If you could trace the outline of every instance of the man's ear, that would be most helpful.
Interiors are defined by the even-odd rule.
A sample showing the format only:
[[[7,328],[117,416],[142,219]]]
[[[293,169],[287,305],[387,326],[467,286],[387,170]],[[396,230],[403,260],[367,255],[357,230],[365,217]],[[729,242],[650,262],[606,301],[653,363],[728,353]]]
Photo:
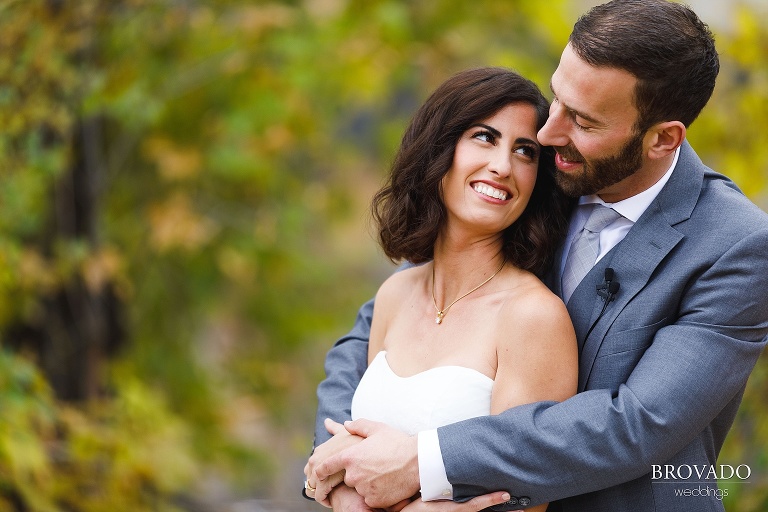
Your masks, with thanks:
[[[682,143],[686,135],[686,128],[680,121],[667,121],[655,125],[650,128],[646,134],[647,154],[650,159],[658,159],[666,157],[675,151]]]

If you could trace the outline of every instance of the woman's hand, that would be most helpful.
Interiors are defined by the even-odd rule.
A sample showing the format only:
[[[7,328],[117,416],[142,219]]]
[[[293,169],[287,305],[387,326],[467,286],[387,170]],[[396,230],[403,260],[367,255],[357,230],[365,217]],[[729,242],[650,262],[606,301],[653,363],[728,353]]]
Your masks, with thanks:
[[[496,492],[476,497],[464,503],[459,503],[445,500],[424,502],[420,499],[416,499],[403,508],[401,512],[477,512],[486,508],[506,502],[510,499],[510,494],[502,491]],[[524,512],[522,511],[513,511],[516,512]]]
[[[464,503],[457,503],[450,501],[437,501],[423,502],[418,496],[414,499],[406,500],[384,510],[371,508],[366,505],[364,499],[352,488],[344,484],[334,487],[329,496],[330,503],[334,512],[477,512],[486,508],[503,503],[511,498],[507,492],[497,492],[477,497]],[[523,511],[511,511],[515,512],[525,512]]]
[[[328,497],[330,505],[334,512],[377,512],[377,510],[369,507],[365,504],[364,498],[357,493],[354,489],[344,484],[342,484],[333,488]]]
[[[316,447],[304,469],[305,475],[309,484],[313,488],[317,486],[317,482],[312,482],[310,479],[313,473],[315,467],[331,456],[342,451],[347,448],[356,444],[363,440],[363,438],[349,433],[344,426],[330,419],[326,419],[324,423],[326,428],[334,436],[324,443]],[[334,488],[344,481],[344,470],[328,477],[328,480]],[[331,501],[327,498],[317,502],[327,507],[331,508]],[[364,501],[360,498],[364,507]],[[355,492],[356,497],[360,495]]]

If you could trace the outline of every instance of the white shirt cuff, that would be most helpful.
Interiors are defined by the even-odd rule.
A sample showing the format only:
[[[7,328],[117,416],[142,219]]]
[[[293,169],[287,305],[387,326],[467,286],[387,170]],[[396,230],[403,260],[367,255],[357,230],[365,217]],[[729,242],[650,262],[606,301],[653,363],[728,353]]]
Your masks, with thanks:
[[[421,499],[424,501],[449,500],[453,498],[452,486],[448,481],[442,455],[440,449],[439,440],[436,429],[417,433],[419,475],[421,488]]]

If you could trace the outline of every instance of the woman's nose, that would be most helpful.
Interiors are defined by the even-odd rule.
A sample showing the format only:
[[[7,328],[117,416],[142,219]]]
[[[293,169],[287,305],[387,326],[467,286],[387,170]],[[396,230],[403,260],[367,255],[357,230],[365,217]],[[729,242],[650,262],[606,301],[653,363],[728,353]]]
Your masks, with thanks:
[[[500,148],[500,150],[495,152],[488,164],[488,169],[493,173],[503,178],[510,175],[512,167],[512,152]]]

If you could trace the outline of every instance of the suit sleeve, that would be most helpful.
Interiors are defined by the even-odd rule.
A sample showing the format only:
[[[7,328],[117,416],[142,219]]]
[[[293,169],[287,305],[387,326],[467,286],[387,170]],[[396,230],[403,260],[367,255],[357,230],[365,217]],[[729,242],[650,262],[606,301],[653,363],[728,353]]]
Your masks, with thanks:
[[[367,366],[368,347],[374,302],[372,298],[360,308],[353,329],[345,336],[339,339],[327,354],[325,362],[326,377],[319,385],[317,390],[318,406],[315,427],[315,436],[313,447],[321,444],[331,437],[323,425],[324,418],[330,418],[340,423],[351,419],[351,403],[356,388]]]
[[[752,370],[768,339],[768,229],[754,232],[727,251],[707,270],[697,276],[681,294],[677,320],[656,332],[652,342],[627,379],[614,393],[607,389],[587,390],[561,403],[541,402],[517,407],[499,415],[471,419],[437,429],[449,481],[453,484],[455,498],[462,501],[487,492],[504,489],[514,494],[531,496],[532,505],[618,485],[648,473],[652,464],[661,464],[685,447],[717,417],[730,402],[738,400]]]

